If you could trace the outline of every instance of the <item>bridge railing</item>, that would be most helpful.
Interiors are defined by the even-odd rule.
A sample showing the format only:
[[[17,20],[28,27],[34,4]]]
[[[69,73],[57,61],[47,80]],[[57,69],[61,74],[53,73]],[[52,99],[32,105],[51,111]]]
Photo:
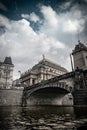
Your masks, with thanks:
[[[44,84],[44,85],[50,83],[58,82],[64,79],[71,78],[69,77],[74,77],[74,72],[71,72],[58,76],[55,77],[47,80],[44,80],[39,83],[37,83],[27,87],[26,89],[31,89],[35,87],[40,86]]]

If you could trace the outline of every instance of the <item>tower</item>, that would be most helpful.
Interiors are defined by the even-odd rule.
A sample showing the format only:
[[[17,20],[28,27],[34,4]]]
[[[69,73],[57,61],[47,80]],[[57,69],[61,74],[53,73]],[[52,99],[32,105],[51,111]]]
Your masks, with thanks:
[[[72,53],[74,62],[74,69],[79,68],[80,69],[87,68],[87,47],[79,41],[78,42],[78,43],[75,47],[75,48]]]
[[[12,63],[11,57],[5,57],[5,58],[4,62],[0,62],[0,86],[4,87],[8,87],[12,86],[13,78],[13,71],[14,65]]]
[[[83,105],[87,105],[87,46],[82,43],[79,41],[78,42],[78,43],[75,47],[75,48],[72,53],[74,62],[74,71],[75,69],[74,73],[74,77],[73,82],[74,80],[74,86],[72,94],[73,94],[73,99],[74,105],[81,105],[79,106]]]

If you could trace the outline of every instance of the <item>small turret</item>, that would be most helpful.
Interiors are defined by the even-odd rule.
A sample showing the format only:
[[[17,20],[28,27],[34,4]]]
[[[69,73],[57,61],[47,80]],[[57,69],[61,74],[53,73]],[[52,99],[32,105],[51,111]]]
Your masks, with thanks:
[[[4,64],[14,65],[12,63],[12,61],[11,57],[5,57]]]
[[[11,57],[5,57],[5,58],[4,62],[0,62],[1,71],[0,76],[0,86],[7,88],[12,86],[13,78],[13,70],[14,66],[12,62]]]

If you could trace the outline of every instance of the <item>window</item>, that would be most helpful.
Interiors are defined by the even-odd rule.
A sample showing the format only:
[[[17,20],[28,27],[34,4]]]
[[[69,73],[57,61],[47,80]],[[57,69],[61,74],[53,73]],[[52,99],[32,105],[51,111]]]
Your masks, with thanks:
[[[33,79],[32,82],[32,84],[35,84],[35,79]]]

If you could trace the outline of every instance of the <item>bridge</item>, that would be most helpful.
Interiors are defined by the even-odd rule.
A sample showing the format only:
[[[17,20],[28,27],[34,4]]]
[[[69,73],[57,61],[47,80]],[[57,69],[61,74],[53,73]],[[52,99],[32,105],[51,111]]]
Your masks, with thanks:
[[[67,73],[63,75],[57,76],[48,80],[43,81],[39,83],[29,86],[25,87],[23,92],[22,101],[22,106],[26,106],[29,102],[33,102],[35,104],[43,104],[47,102],[47,104],[52,104],[63,105],[62,102],[64,100],[62,100],[67,94],[71,94],[73,99],[73,104],[76,105],[85,105],[83,104],[87,105],[87,87],[86,87],[87,85],[86,80],[87,74],[87,70],[76,69],[75,71]],[[38,100],[39,102],[39,103],[37,102]],[[55,102],[56,100],[56,104]],[[47,99],[44,99],[45,98]]]
[[[33,102],[35,104],[42,104],[47,102],[47,104],[52,104],[63,105],[69,99],[66,95],[72,94],[71,95],[71,96],[73,100],[73,105],[87,105],[87,46],[86,46],[79,41],[78,40],[78,44],[75,47],[71,54],[70,55],[72,68],[72,72],[67,73],[59,76],[57,76],[48,80],[44,80],[39,83],[29,86],[25,87],[23,94],[22,101],[22,105],[25,106],[31,102]],[[72,61],[72,57],[73,55],[73,59]],[[26,81],[27,79],[23,80]],[[73,63],[74,61],[74,65]]]
[[[74,73],[72,72],[59,76],[55,77],[51,79],[40,82],[42,83],[33,84],[35,85],[25,87],[23,94],[22,101],[22,105],[25,106],[27,105],[27,102],[29,99],[34,100],[30,97],[37,95],[35,96],[39,95],[41,99],[41,97],[43,95],[42,99],[44,97],[46,97],[46,102],[47,100],[47,94],[49,98],[50,96],[50,100],[53,95],[55,99],[55,97],[60,97],[61,94],[61,98],[65,96],[66,94],[71,93],[72,93],[73,89],[73,82],[72,77],[74,77]],[[36,104],[38,104],[37,102]],[[43,94],[44,92],[44,95]],[[54,95],[53,94],[54,92]]]

